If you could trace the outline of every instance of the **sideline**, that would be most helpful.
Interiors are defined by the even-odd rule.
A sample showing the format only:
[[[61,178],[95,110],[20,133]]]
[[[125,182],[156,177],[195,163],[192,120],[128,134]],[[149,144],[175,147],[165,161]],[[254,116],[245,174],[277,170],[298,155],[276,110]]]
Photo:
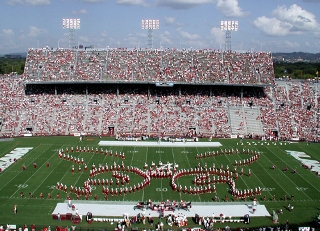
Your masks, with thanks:
[[[223,145],[219,142],[171,142],[163,141],[159,142],[145,141],[101,141],[97,144],[100,146],[123,146],[150,147],[220,147]]]

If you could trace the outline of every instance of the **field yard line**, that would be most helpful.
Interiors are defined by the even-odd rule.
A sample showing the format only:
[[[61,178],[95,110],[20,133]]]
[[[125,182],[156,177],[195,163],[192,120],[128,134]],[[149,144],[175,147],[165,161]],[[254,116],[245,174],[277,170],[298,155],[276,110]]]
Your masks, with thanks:
[[[319,189],[315,187],[301,175],[298,173],[294,173],[297,174],[307,182],[311,185],[313,186],[311,187],[314,187],[319,193],[320,191]],[[283,159],[278,156],[277,156],[281,161],[285,163],[285,161]],[[288,176],[286,177],[289,179],[290,179]],[[310,196],[309,198],[311,199]]]
[[[144,197],[145,187],[143,187],[142,194],[142,201],[144,201]],[[146,157],[146,164],[147,162],[148,152],[148,148],[147,146]],[[137,146],[134,146],[134,151],[136,147]],[[131,165],[131,164],[130,163],[130,165]],[[123,199],[124,201],[124,198]]]
[[[277,183],[286,193],[288,195],[292,195],[289,193],[285,190],[284,189],[281,185]],[[267,159],[268,159],[271,164],[273,164],[271,160],[266,156],[268,155],[265,155]],[[271,152],[276,156],[277,156],[275,153],[268,148],[267,149]],[[295,184],[291,179],[284,174],[291,182]],[[277,182],[272,176],[271,174],[270,174],[264,169],[273,179]],[[312,200],[307,194],[303,192],[308,198]]]
[[[311,185],[313,186],[311,187],[314,187],[319,193],[320,191],[320,190],[312,185],[312,184],[308,182],[310,181],[308,181],[303,177],[305,180],[306,181]],[[299,174],[301,177],[303,176]],[[301,149],[305,150],[302,148],[301,148]],[[305,151],[305,153],[306,153],[306,152]]]
[[[242,179],[242,177],[241,177],[242,181],[243,181],[247,188],[248,189],[249,189],[248,185],[247,185],[245,180]],[[231,164],[232,164],[232,163],[228,157],[228,155],[226,155],[227,160],[228,159]],[[238,153],[237,155],[240,157],[240,156]],[[239,173],[239,175],[240,175],[240,174]],[[244,175],[245,175],[245,174],[244,173]]]
[[[50,211],[53,211],[51,213],[49,212],[48,215],[52,215],[53,212],[55,208],[55,206],[51,206],[49,210]]]
[[[162,161],[161,155],[162,157],[161,153],[161,149],[159,146],[159,153],[161,163]],[[160,178],[161,182],[161,189],[163,188],[163,180],[164,179]],[[161,191],[161,201],[165,201],[163,199],[163,194],[162,189]]]
[[[174,154],[173,148],[171,148],[172,152],[173,161],[173,165],[175,165],[176,164]],[[180,198],[180,202],[182,200],[181,193],[179,193]],[[177,180],[177,184],[179,182],[177,178],[176,182]]]
[[[42,167],[37,168],[37,170],[27,179],[28,180],[23,183],[25,183],[29,181],[43,166],[46,166],[44,165],[40,166]],[[12,198],[14,194],[16,194],[19,190],[20,192],[20,188],[19,188],[9,197]],[[40,154],[37,159],[41,156]],[[39,184],[37,188],[41,185]],[[50,148],[52,146],[51,144]],[[47,147],[46,151],[48,149]],[[40,146],[39,144],[38,147]],[[35,150],[34,148],[33,150]]]
[[[12,181],[16,178],[11,178],[11,180],[7,181],[7,183],[0,188],[0,191],[10,183],[12,182],[10,181]],[[10,171],[4,171],[2,172],[1,173],[2,177],[4,174],[7,174],[5,173]],[[11,151],[15,149],[17,146],[17,145],[14,146],[15,148],[11,150]],[[8,169],[14,165],[12,165],[7,168]],[[21,162],[22,161],[18,161],[17,163]]]
[[[75,187],[80,178],[84,173],[84,171],[80,171],[82,172],[80,173],[78,178],[74,184]],[[88,166],[91,161],[94,155],[97,155],[92,153],[91,152],[91,157],[88,164]]]
[[[268,148],[266,148],[281,160],[281,161],[285,163],[283,160],[284,159],[282,159],[272,151]],[[295,185],[298,187],[286,174],[284,174],[287,178],[288,179]],[[313,199],[307,195],[304,191],[302,191],[311,201]],[[270,162],[271,162],[269,158],[268,158]],[[319,191],[318,189],[317,191]]]
[[[131,159],[130,166],[132,166],[132,162],[134,158],[136,146],[133,146],[132,158]],[[125,195],[127,194],[124,194],[123,199],[124,202],[125,200]],[[147,149],[146,156],[148,152],[148,146]],[[144,188],[143,190],[143,198],[144,196]]]
[[[198,195],[200,202],[201,200],[200,194],[199,193]],[[198,148],[199,147],[196,147],[197,153],[199,153]],[[203,163],[202,159],[201,160]],[[188,160],[189,162],[189,159]]]
[[[38,187],[33,191],[35,192],[40,186],[49,176],[51,173],[56,169],[54,168],[53,168],[50,173],[50,174],[49,174],[42,180],[41,184],[38,184]],[[56,156],[54,155],[52,155],[48,160]],[[55,166],[58,167],[58,166],[59,165]],[[51,147],[53,144],[50,146]],[[62,161],[61,159],[60,162]]]

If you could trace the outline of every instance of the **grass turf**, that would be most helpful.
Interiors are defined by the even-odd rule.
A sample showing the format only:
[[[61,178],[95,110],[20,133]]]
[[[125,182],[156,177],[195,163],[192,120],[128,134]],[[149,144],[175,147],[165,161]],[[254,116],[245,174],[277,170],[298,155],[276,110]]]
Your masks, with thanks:
[[[0,174],[0,203],[2,208],[0,212],[0,225],[11,224],[16,224],[20,226],[34,224],[39,227],[60,225],[65,226],[71,226],[71,221],[63,221],[59,222],[52,219],[51,215],[57,203],[65,200],[67,194],[54,188],[57,182],[61,182],[66,185],[83,186],[83,182],[88,179],[88,172],[78,172],[75,163],[75,174],[71,173],[72,162],[58,158],[58,150],[79,146],[97,149],[100,139],[96,137],[85,137],[81,144],[78,137],[25,137],[0,142],[0,157],[4,156],[16,148],[23,147],[33,147],[30,151]],[[311,171],[302,167],[300,162],[286,152],[286,150],[304,152],[319,162],[320,158],[319,153],[320,144],[293,143],[275,142],[264,142],[252,140],[244,140],[241,145],[239,139],[220,139],[215,141],[221,142],[223,149],[236,149],[240,151],[244,148],[261,152],[261,156],[258,161],[243,167],[245,175],[236,180],[236,188],[243,189],[262,187],[262,195],[257,197],[260,204],[265,204],[271,215],[273,210],[283,209],[284,213],[279,215],[279,223],[274,226],[283,225],[287,219],[292,227],[305,226],[315,226],[312,222],[318,215],[320,211],[320,179]],[[175,162],[182,168],[188,169],[198,165],[199,162],[202,167],[206,162],[210,167],[214,163],[217,167],[229,165],[231,171],[235,160],[243,160],[251,156],[243,154],[221,155],[214,157],[196,159],[196,154],[201,153],[220,150],[220,148],[210,148],[196,147],[192,148],[150,147],[119,147],[103,147],[118,153],[122,151],[125,155],[125,159],[98,154],[88,153],[74,153],[75,157],[83,158],[90,169],[92,163],[106,165],[104,163],[121,165],[122,160],[126,166],[135,166],[143,170],[144,163]],[[217,184],[217,193],[193,195],[174,192],[169,185],[170,179],[151,179],[151,185],[138,192],[113,197],[109,196],[108,200],[123,201],[145,201],[150,198],[154,201],[162,201],[167,199],[200,202],[215,203],[213,199],[216,194],[220,197],[218,201],[223,202],[226,195],[232,200],[228,184]],[[251,219],[250,224],[240,225],[246,227],[266,227],[273,226],[272,217],[258,217]],[[83,222],[76,226],[85,229],[93,229],[112,228],[115,226],[105,223],[88,224]],[[186,176],[178,179],[177,183],[182,185],[193,186],[192,180],[195,176]],[[132,173],[127,173],[130,177],[130,186],[142,181],[143,178]],[[112,179],[112,173],[108,172],[93,178]],[[100,187],[98,187],[92,194],[97,194],[100,200],[105,200]],[[284,201],[285,194],[290,199],[290,195],[294,195],[294,201]],[[289,202],[294,206],[294,210],[290,212],[286,209]],[[17,215],[13,213],[13,207],[17,203],[18,211]],[[250,168],[253,175],[249,178],[246,174]],[[47,193],[52,193],[53,199],[47,199]],[[227,225],[217,223],[214,227],[224,227]],[[199,227],[194,224],[189,217],[189,225]],[[240,224],[227,224],[231,227],[238,227]],[[37,162],[37,169],[33,168],[33,162]],[[22,172],[22,165],[26,165],[26,170]],[[40,193],[44,194],[44,199],[39,198]],[[277,166],[275,170],[271,169],[272,164]],[[21,192],[25,194],[24,198],[19,197]],[[33,193],[34,198],[29,198],[29,193]],[[61,196],[60,200],[56,198],[58,192]],[[288,171],[282,171],[288,165]],[[292,173],[293,169],[297,170],[296,174]],[[264,194],[268,200],[263,201]],[[138,224],[137,227],[142,228],[142,224]],[[274,195],[277,200],[271,200]],[[45,166],[50,162],[50,167]],[[88,199],[93,201],[93,196]],[[70,197],[75,198],[74,193]]]

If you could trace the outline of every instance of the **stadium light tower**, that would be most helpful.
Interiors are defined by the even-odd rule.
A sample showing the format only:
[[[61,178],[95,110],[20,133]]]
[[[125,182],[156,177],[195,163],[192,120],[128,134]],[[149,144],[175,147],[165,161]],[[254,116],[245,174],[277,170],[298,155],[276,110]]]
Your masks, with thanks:
[[[74,48],[75,46],[75,31],[76,29],[80,29],[80,19],[68,19],[64,18],[62,21],[63,27],[63,29],[68,29],[69,31],[69,48]]]
[[[153,30],[155,30],[159,29],[159,20],[142,20],[142,29],[147,29],[148,31],[148,44],[149,48],[153,48]]]
[[[231,51],[231,32],[234,31],[238,31],[238,21],[221,21],[221,30],[226,32],[225,43],[225,50],[227,51]]]

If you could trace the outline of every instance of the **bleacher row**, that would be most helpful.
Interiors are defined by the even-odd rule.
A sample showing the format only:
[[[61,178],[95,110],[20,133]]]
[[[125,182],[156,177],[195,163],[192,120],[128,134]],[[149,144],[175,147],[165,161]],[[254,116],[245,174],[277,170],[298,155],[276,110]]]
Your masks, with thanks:
[[[196,136],[213,137],[231,137],[231,135],[277,135],[282,139],[296,138],[320,142],[320,115],[319,111],[320,99],[320,83],[315,83],[292,81],[288,82],[276,81],[275,85],[267,87],[245,87],[200,85],[176,85],[170,88],[157,87],[153,85],[115,84],[99,84],[95,85],[79,84],[26,84],[24,76],[6,76],[0,76],[0,136],[5,137],[31,135],[71,135],[82,132],[97,135],[144,135],[151,134],[164,136],[168,135],[190,137]]]
[[[207,49],[201,50],[183,49],[185,50],[169,49],[158,50],[150,49],[140,49],[110,48],[103,50],[88,50],[52,49],[45,48],[41,49],[29,49],[26,60],[24,75],[27,81],[110,81],[133,82],[140,82],[201,83],[247,84],[273,84],[274,80],[273,61],[270,53],[260,52],[225,52]]]

